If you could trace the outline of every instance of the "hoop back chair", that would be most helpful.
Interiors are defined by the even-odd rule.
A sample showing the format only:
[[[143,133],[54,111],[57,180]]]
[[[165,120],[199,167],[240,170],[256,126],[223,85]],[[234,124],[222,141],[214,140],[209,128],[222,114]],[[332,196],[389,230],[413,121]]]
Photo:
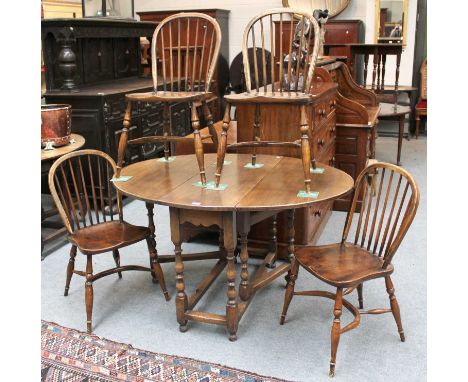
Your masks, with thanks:
[[[170,298],[166,288],[164,276],[157,258],[157,254],[151,230],[147,227],[135,226],[124,221],[123,216],[121,193],[117,192],[117,205],[114,210],[111,189],[111,177],[116,171],[116,165],[112,158],[100,151],[87,149],[78,151],[65,155],[54,162],[50,170],[48,180],[51,194],[63,222],[68,232],[68,239],[71,244],[70,257],[67,269],[64,296],[68,295],[72,275],[76,274],[86,278],[85,287],[85,297],[88,333],[92,333],[93,283],[102,277],[116,273],[122,278],[121,272],[129,270],[150,271],[153,277],[153,282],[159,281],[166,300]],[[150,260],[150,268],[130,264],[121,267],[119,249],[146,239]],[[97,273],[93,273],[93,256],[105,252],[112,252],[116,267]],[[86,272],[75,270],[75,259],[77,252],[77,247],[87,258]],[[103,187],[106,183],[108,192],[104,194]],[[110,216],[105,216],[108,211]]]
[[[217,186],[219,185],[226,151],[246,147],[252,148],[252,166],[256,166],[256,149],[262,147],[281,146],[299,148],[302,152],[306,192],[310,192],[310,165],[315,169],[315,160],[311,156],[311,147],[309,141],[312,133],[309,128],[306,105],[311,102],[310,90],[312,83],[315,65],[320,47],[320,32],[318,23],[313,16],[305,12],[295,10],[291,8],[279,8],[268,10],[256,16],[249,22],[244,31],[242,48],[246,93],[226,95],[227,104],[224,115],[223,124],[217,158],[217,167],[215,177]],[[301,138],[293,142],[283,142],[261,141],[260,136],[260,129],[269,127],[260,126],[260,109],[262,104],[296,104],[300,113],[300,127]],[[248,103],[255,105],[255,111],[253,140],[249,142],[241,142],[227,146],[227,134],[229,126],[231,104]],[[279,22],[280,37],[275,38],[274,22]],[[290,23],[289,39],[283,32],[283,27],[286,23]],[[250,50],[256,52],[258,46],[262,50],[260,61],[257,54],[248,54]],[[276,39],[280,41],[279,50],[274,48]],[[299,26],[297,32],[293,33],[295,21]],[[267,61],[267,47],[272,53]],[[309,49],[313,41],[313,50]]]
[[[398,302],[395,296],[395,290],[390,276],[394,270],[392,260],[414,218],[418,207],[420,196],[419,189],[412,175],[402,168],[391,164],[377,162],[365,168],[357,178],[351,206],[346,220],[341,243],[318,246],[304,247],[297,250],[291,265],[280,324],[284,324],[287,311],[293,295],[326,297],[334,300],[334,317],[331,334],[331,349],[330,376],[334,376],[338,344],[341,334],[359,326],[361,314],[379,314],[392,312],[396,322],[401,341],[405,341]],[[374,309],[363,311],[363,283],[369,280],[384,277],[386,288],[390,301],[390,309]],[[326,283],[337,288],[335,293],[323,291],[293,291],[300,266],[310,273]],[[341,328],[340,318],[343,306],[353,314],[355,320]],[[343,298],[343,295],[350,294],[356,287],[358,292],[359,309]],[[362,192],[362,203],[358,207],[358,199]],[[349,235],[352,228],[355,235]]]
[[[426,58],[421,66],[420,73],[421,77],[420,78],[420,94],[418,102],[415,108],[416,113],[415,118],[416,123],[415,126],[415,135],[417,140],[419,135],[420,121],[420,116],[427,116],[427,60]]]
[[[211,91],[212,81],[218,58],[222,36],[220,28],[216,20],[209,16],[201,13],[190,12],[171,15],[159,23],[153,35],[151,47],[153,87],[153,92],[126,94],[127,105],[123,125],[124,127],[119,141],[118,168],[119,177],[127,144],[132,145],[143,145],[151,143],[164,143],[164,158],[169,161],[170,144],[188,140],[192,141],[192,138],[181,137],[172,135],[170,112],[170,104],[177,102],[189,102],[191,110],[191,120],[194,136],[193,140],[202,184],[206,183],[202,140],[211,137],[214,143],[218,144],[216,131],[213,125],[213,117],[206,103],[207,99],[213,96]],[[131,123],[132,102],[163,102],[164,131],[163,136],[149,136],[128,140],[128,134]],[[195,103],[201,103],[210,134],[202,137],[199,130],[200,125]],[[186,34],[182,26],[186,27]]]

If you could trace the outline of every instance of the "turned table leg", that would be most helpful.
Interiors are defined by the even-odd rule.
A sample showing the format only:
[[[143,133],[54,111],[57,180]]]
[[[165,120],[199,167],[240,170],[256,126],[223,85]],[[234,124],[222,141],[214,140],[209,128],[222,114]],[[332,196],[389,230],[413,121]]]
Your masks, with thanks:
[[[235,284],[236,272],[234,261],[234,254],[236,245],[236,238],[234,226],[234,219],[235,215],[231,212],[225,212],[223,216],[224,244],[227,255],[227,278],[228,282],[226,311],[227,327],[230,341],[235,341],[237,340],[238,316],[238,312],[237,293]]]
[[[185,332],[187,329],[187,320],[185,316],[188,306],[187,296],[185,292],[184,270],[184,266],[182,258],[180,227],[179,210],[175,208],[170,208],[171,239],[175,247],[174,251],[175,253],[176,288],[177,292],[176,297],[176,312],[177,320],[179,324],[179,328],[181,332]]]
[[[401,166],[401,160],[400,162],[401,156],[401,152],[402,144],[404,129],[405,115],[401,115],[399,121],[399,125],[398,144],[397,161],[397,165],[400,166]]]

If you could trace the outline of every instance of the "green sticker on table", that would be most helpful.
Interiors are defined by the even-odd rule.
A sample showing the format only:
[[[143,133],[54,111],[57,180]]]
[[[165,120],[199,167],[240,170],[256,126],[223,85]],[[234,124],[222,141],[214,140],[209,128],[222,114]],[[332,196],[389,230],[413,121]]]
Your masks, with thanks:
[[[249,163],[244,166],[245,168],[254,169],[260,168],[264,166],[264,164],[260,163],[259,163],[252,165],[252,163]]]
[[[323,174],[324,172],[324,168],[318,167],[317,166],[314,170],[311,166],[310,171],[312,173]]]
[[[125,182],[131,179],[134,176],[121,176],[117,178],[112,178],[111,181],[116,182]]]
[[[228,185],[224,183],[220,183],[217,188],[216,185],[217,184],[213,181],[210,181],[203,185],[201,181],[198,181],[192,184],[194,185],[192,186],[204,188],[208,190],[212,190],[221,191],[225,190],[228,186]]]
[[[211,181],[206,184],[206,189],[209,190],[216,190],[221,191],[225,190],[228,186],[228,185],[224,183],[220,183],[217,187],[216,184],[214,181]]]
[[[315,191],[307,192],[304,190],[302,190],[297,193],[297,197],[304,198],[309,198],[316,199],[318,196],[319,194],[320,193]]]
[[[167,163],[172,162],[177,158],[175,157],[168,157],[168,159],[167,159],[164,157],[160,158],[157,160],[160,162],[165,162]]]

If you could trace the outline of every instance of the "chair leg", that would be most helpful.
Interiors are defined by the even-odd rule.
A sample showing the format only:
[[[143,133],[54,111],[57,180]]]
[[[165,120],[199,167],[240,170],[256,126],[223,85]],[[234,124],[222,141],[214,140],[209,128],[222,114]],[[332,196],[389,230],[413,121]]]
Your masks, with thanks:
[[[363,309],[363,285],[362,283],[358,285],[357,289],[358,295],[359,309]]]
[[[311,162],[311,153],[309,141],[309,127],[307,117],[307,111],[305,106],[301,106],[300,128],[301,136],[301,145],[302,159],[306,192],[309,193],[311,192],[311,185],[310,187],[311,179],[311,174],[310,170]],[[316,167],[315,160],[312,160],[312,166],[314,170]]]
[[[116,266],[116,267],[120,267],[120,255],[118,249],[114,249],[116,250],[113,250],[113,255]],[[123,278],[122,277],[122,274],[119,270],[118,275],[119,279]]]
[[[206,102],[207,101],[202,101],[202,105],[203,111],[207,125],[210,134],[213,142],[217,149],[219,143],[218,142],[218,136],[214,127],[212,114]]]
[[[69,262],[67,267],[66,284],[64,294],[64,296],[68,296],[68,293],[72,276],[73,274],[75,262],[75,258],[77,253],[77,248],[74,244],[71,248],[70,253],[70,257]]]
[[[337,350],[340,338],[340,333],[341,329],[340,324],[340,319],[342,312],[342,295],[343,291],[342,288],[337,288],[335,303],[334,308],[334,318],[332,326],[331,335],[331,355],[329,376],[333,378],[335,374],[336,358]]]
[[[92,255],[87,255],[86,275],[85,290],[86,316],[87,314],[87,331],[89,334],[92,333],[92,321],[93,299],[93,274]]]
[[[286,316],[289,306],[294,294],[295,282],[298,276],[299,267],[299,263],[296,259],[292,259],[291,269],[288,273],[287,278],[288,284],[285,293],[283,308],[282,313],[280,319],[280,325],[284,324]]]
[[[151,268],[158,280],[161,288],[165,297],[166,301],[171,300],[169,295],[166,287],[164,275],[161,267],[158,261],[158,256],[152,238],[148,237],[146,240],[150,256]]]
[[[253,129],[253,141],[257,141],[260,140],[260,136],[259,138],[260,132],[260,104],[255,104],[255,111]],[[252,166],[256,166],[257,156],[256,148],[255,145],[252,149],[252,153],[251,162]]]
[[[416,120],[415,129],[415,134],[417,140],[419,135],[420,121],[420,116],[418,112],[416,110],[416,115],[415,122]]]
[[[224,113],[222,129],[220,141],[218,146],[217,155],[217,163],[215,177],[215,182],[217,188],[220,182],[225,157],[226,153],[227,141],[227,135],[229,127],[230,121],[230,109],[231,105],[228,103],[226,106],[225,113]]]
[[[163,125],[164,135],[172,135],[170,107],[169,103],[164,103],[163,116]],[[164,143],[164,156],[166,161],[169,160],[170,148],[170,143],[166,141]]]
[[[395,295],[395,290],[392,282],[390,276],[386,276],[385,279],[386,289],[389,296],[391,309],[395,320],[396,322],[401,341],[403,342],[405,341],[405,337],[404,332],[402,325],[399,305],[397,299]]]
[[[201,184],[206,185],[206,175],[204,167],[204,158],[203,145],[199,129],[200,125],[196,107],[195,103],[191,103],[191,121],[194,137],[195,154],[196,156],[199,168]]]

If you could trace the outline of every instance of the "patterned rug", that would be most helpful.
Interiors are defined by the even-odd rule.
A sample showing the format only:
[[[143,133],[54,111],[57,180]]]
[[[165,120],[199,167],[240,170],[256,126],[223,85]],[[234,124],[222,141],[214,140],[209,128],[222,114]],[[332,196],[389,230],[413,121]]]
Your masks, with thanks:
[[[287,382],[279,379],[261,376],[232,368],[182,357],[156,353],[135,349],[131,345],[115,342],[74,330],[66,328],[50,322],[42,321],[41,346],[41,382],[108,382],[121,381],[144,382],[154,381],[177,382],[230,382],[234,381],[255,382]]]

